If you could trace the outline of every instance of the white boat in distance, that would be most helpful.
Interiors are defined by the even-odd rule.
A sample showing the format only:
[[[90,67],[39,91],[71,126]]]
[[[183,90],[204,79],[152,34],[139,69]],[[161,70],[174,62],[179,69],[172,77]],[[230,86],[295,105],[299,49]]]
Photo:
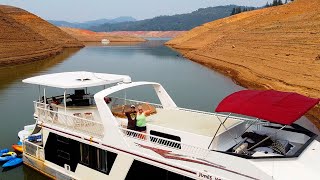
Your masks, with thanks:
[[[41,132],[43,141],[24,140],[23,145],[24,152],[23,159],[25,164],[53,178],[60,179],[187,179],[226,180],[283,180],[320,179],[320,144],[315,139],[317,135],[294,123],[298,119],[311,108],[319,103],[319,99],[313,99],[294,93],[280,92],[271,90],[263,91],[245,90],[234,93],[224,99],[218,106],[215,113],[179,108],[160,84],[153,82],[131,82],[130,76],[88,72],[66,72],[36,76],[23,80],[23,82],[40,86],[38,90],[43,89],[43,94],[39,93],[39,100],[34,101],[36,126],[33,134]],[[139,86],[153,88],[162,104],[155,104],[149,103],[153,109],[153,113],[147,117],[147,132],[143,133],[127,129],[127,119],[123,116],[120,109],[132,105],[145,105],[145,102],[123,98],[112,97],[112,94]],[[50,86],[61,90],[61,94],[49,95],[46,90]],[[90,88],[100,86],[104,89],[95,94],[90,94]],[[242,114],[247,116],[234,115],[230,113]],[[60,104],[52,103],[60,100]],[[72,90],[75,94],[68,94]]]
[[[111,42],[107,39],[102,39],[101,42],[103,44],[109,44]]]

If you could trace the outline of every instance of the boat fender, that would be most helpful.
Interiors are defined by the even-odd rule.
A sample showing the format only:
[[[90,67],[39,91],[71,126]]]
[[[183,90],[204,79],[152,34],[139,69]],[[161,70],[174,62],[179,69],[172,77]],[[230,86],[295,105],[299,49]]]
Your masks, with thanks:
[[[235,149],[235,153],[240,154],[245,154],[247,151],[248,143],[244,143],[242,144],[237,148]]]

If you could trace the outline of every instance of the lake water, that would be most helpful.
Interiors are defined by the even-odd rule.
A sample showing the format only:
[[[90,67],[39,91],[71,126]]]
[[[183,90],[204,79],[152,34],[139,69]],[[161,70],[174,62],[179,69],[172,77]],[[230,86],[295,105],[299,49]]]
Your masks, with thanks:
[[[0,111],[1,115],[0,148],[11,148],[11,145],[17,142],[17,133],[26,125],[34,123],[33,116],[33,105],[32,101],[38,97],[38,87],[21,83],[22,79],[41,74],[80,70],[105,73],[124,74],[131,76],[133,81],[153,81],[161,83],[178,106],[188,108],[212,112],[216,106],[224,97],[233,92],[243,89],[235,84],[229,79],[203,66],[183,58],[175,51],[163,45],[164,41],[158,40],[140,44],[107,46],[101,46],[96,44],[92,44],[82,49],[68,49],[54,58],[39,62],[24,65],[0,68]],[[17,180],[22,179],[39,180],[48,178],[25,166],[20,166],[14,169],[0,173],[0,180],[7,179],[13,179]],[[126,93],[128,98],[140,99],[152,102],[157,102],[151,91],[139,89],[135,89]],[[48,93],[55,91],[50,89]],[[91,89],[95,92],[99,89]],[[120,96],[124,94],[117,94]]]

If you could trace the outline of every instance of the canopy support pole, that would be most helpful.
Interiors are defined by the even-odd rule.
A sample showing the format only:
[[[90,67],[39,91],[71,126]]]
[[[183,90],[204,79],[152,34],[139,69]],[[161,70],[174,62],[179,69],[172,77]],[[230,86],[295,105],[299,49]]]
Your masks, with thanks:
[[[66,112],[66,89],[64,89],[64,104],[65,114]]]
[[[272,135],[269,136],[265,138],[261,141],[248,149],[247,148],[248,151],[255,148],[256,147],[262,143],[272,137],[270,136]],[[288,125],[284,125],[284,126],[277,130],[274,134],[276,134]]]
[[[46,104],[47,104],[46,100],[47,102],[46,94],[46,90],[44,86],[44,95],[43,93],[44,99],[44,104]],[[45,105],[45,109],[48,107]]]
[[[208,147],[208,149],[209,149],[215,138],[218,132],[222,125],[222,123],[220,123],[220,124],[212,139]],[[231,113],[225,118],[225,120],[223,122],[224,124],[225,122]]]
[[[41,85],[38,86],[39,102],[41,102]]]
[[[124,94],[125,104],[124,102],[125,106],[127,103],[127,99],[126,90],[124,90]]]
[[[224,128],[225,128],[226,132],[228,132],[229,136],[237,143],[238,143],[235,139],[237,138],[233,137],[229,130],[225,125],[226,124],[224,124],[231,114],[230,112],[228,115],[229,116],[227,116],[225,121],[223,123],[217,115],[216,116]]]

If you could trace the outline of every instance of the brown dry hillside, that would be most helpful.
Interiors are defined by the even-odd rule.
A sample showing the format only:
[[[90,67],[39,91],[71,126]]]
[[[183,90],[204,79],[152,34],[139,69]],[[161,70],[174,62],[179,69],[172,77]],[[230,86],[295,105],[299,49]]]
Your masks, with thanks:
[[[61,29],[70,35],[74,37],[78,40],[84,42],[101,42],[102,39],[107,39],[111,42],[142,42],[146,41],[146,40],[140,37],[131,36],[127,35],[114,35],[104,32],[95,32],[81,29],[64,27],[60,27],[60,29]]]
[[[320,0],[297,0],[292,3],[280,6],[267,8],[259,10],[243,13],[208,23],[193,29],[168,42],[168,45],[177,49],[182,52],[185,57],[220,71],[231,77],[244,87],[252,88],[275,89],[283,91],[291,91],[300,93],[315,98],[320,98]],[[309,116],[320,128],[320,108],[318,107],[309,112]]]
[[[0,66],[14,64],[18,64],[43,59],[57,54],[61,52],[64,47],[82,47],[83,45],[78,41],[72,37],[62,31],[58,28],[45,21],[38,17],[24,10],[10,6],[0,5]]]

